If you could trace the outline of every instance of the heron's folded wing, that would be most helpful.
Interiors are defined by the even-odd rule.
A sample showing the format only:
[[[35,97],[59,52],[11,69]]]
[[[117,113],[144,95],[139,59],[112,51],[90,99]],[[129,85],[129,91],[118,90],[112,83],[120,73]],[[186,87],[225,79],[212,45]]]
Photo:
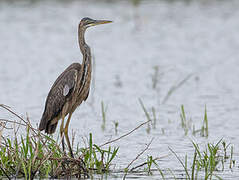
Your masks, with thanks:
[[[39,128],[41,131],[41,129],[45,129],[47,125],[51,120],[59,115],[62,110],[63,107],[66,102],[67,98],[70,98],[74,89],[76,83],[78,71],[75,69],[67,69],[69,70],[63,72],[57,79],[53,85],[47,97],[45,108],[41,121]]]

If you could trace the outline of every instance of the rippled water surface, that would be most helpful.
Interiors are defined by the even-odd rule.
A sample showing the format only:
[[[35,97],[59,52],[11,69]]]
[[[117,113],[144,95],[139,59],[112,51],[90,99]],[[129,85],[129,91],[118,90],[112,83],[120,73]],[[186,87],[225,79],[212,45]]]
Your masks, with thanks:
[[[226,179],[234,179],[239,177],[238,165],[239,135],[239,85],[238,81],[239,73],[239,20],[239,1],[182,1],[178,2],[170,1],[141,1],[135,4],[130,1],[105,2],[91,1],[18,1],[14,2],[0,1],[0,103],[8,105],[23,116],[27,112],[33,124],[39,123],[43,110],[46,96],[55,79],[65,68],[73,62],[81,62],[82,57],[77,42],[77,27],[81,18],[87,16],[97,19],[111,19],[115,23],[90,28],[87,33],[86,38],[92,50],[94,59],[94,77],[90,95],[87,101],[78,108],[73,115],[70,128],[76,131],[77,136],[82,146],[81,137],[88,137],[89,131],[93,133],[95,143],[99,144],[128,132],[147,119],[139,102],[139,97],[149,111],[154,107],[156,112],[156,128],[147,133],[147,125],[141,128],[131,135],[113,144],[120,147],[118,158],[115,163],[117,167],[122,169],[126,167],[146,145],[153,137],[154,139],[149,149],[134,165],[140,164],[150,155],[157,157],[163,157],[159,164],[160,168],[164,170],[171,169],[177,177],[182,177],[183,168],[167,147],[171,147],[182,159],[187,153],[190,158],[194,152],[191,140],[195,141],[203,148],[207,142],[217,142],[222,138],[228,143],[232,143],[234,147],[234,157],[237,166],[231,171],[226,167],[226,171],[217,173]],[[190,129],[187,136],[181,126],[180,111],[180,105],[184,105],[187,118],[191,120],[197,129],[201,127],[203,120],[205,105],[207,109],[209,125],[209,138],[193,136]],[[158,179],[162,176],[156,171],[152,177],[144,173],[130,174],[126,177],[146,179]],[[107,106],[105,130],[102,129],[101,101]],[[123,174],[113,174],[103,179],[121,179]],[[114,122],[118,122],[118,134],[115,133]],[[1,110],[1,117],[10,117]]]

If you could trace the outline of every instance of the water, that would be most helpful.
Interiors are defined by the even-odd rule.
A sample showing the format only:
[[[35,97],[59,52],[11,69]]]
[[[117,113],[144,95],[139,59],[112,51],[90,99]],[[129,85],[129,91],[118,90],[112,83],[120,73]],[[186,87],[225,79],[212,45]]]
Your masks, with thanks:
[[[81,61],[81,56],[77,42],[77,26],[81,18],[87,16],[98,19],[113,19],[114,23],[100,26],[89,29],[86,36],[87,42],[91,46],[95,61],[94,72],[94,80],[88,100],[77,109],[73,115],[70,128],[75,131],[82,146],[81,137],[88,137],[89,132],[93,133],[94,143],[100,144],[126,133],[147,120],[139,102],[140,97],[147,109],[155,108],[157,117],[156,128],[147,133],[147,126],[142,127],[134,133],[111,145],[120,147],[116,168],[125,168],[147,144],[153,137],[154,139],[148,151],[139,158],[133,166],[140,164],[150,155],[154,157],[163,157],[159,164],[160,168],[164,170],[171,169],[178,178],[182,177],[183,168],[169,150],[169,146],[183,159],[186,153],[191,158],[194,151],[191,140],[196,141],[204,150],[204,145],[208,142],[217,142],[222,138],[227,142],[233,144],[235,153],[236,167],[231,171],[227,167],[225,171],[217,173],[225,179],[233,179],[238,178],[238,145],[239,130],[238,115],[239,86],[238,79],[239,55],[238,50],[239,42],[238,1],[197,1],[193,2],[185,1],[141,1],[135,4],[130,1],[111,2],[81,1],[18,1],[14,2],[0,1],[0,8],[0,75],[0,103],[8,105],[17,112],[23,115],[27,112],[33,124],[38,124],[43,110],[46,96],[55,79],[67,66],[76,61]],[[209,122],[209,138],[193,136],[191,130],[186,137],[180,123],[180,107],[183,103],[188,118],[198,128],[202,126],[205,104],[207,109]],[[141,179],[158,179],[162,176],[158,172],[154,172],[152,177],[144,173],[130,174],[126,177]],[[191,77],[170,95],[166,102],[163,102],[171,88],[188,76]],[[102,129],[101,104],[102,100],[107,107],[105,130]],[[114,173],[106,178],[105,174],[102,179],[122,179],[122,174]],[[155,67],[158,67],[156,89],[152,88],[153,84],[152,79],[155,73]],[[114,121],[119,123],[118,134],[115,135]],[[12,118],[1,110],[1,117]]]

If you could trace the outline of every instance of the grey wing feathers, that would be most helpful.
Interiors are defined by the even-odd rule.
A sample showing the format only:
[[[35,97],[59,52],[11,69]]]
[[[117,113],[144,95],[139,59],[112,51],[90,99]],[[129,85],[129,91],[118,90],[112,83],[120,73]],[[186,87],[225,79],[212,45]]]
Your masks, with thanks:
[[[52,133],[56,130],[57,121],[56,124],[51,124],[52,119],[58,117],[61,112],[63,107],[66,102],[67,98],[70,98],[74,89],[78,73],[80,69],[80,64],[76,63],[74,63],[65,70],[57,79],[53,85],[48,95],[46,100],[45,109],[39,126],[39,130],[44,130],[44,128],[47,133]]]

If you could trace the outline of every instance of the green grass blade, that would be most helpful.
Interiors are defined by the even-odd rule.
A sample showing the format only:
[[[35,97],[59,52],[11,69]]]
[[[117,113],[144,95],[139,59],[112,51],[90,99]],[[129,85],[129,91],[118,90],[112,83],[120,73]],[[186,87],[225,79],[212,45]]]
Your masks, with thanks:
[[[184,165],[182,161],[174,151],[169,147],[168,146],[169,149],[175,156],[183,167],[186,173],[186,175],[190,180],[190,176],[188,171],[185,165]]]

